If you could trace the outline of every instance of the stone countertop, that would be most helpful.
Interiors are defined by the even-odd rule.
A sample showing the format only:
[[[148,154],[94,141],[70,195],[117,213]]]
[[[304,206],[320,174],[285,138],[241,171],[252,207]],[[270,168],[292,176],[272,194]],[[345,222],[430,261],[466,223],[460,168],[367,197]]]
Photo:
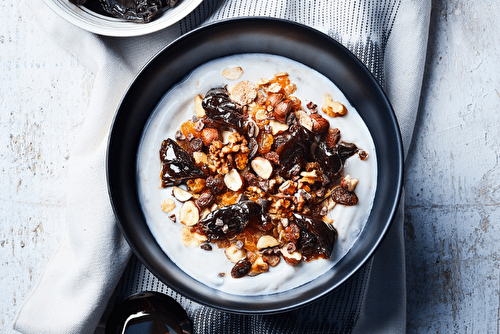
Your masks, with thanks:
[[[414,137],[406,164],[405,191],[405,234],[407,262],[408,333],[440,332],[485,333],[499,332],[500,286],[500,170],[499,166],[500,132],[500,1],[434,0],[428,53],[422,97]],[[65,232],[65,221],[67,164],[73,142],[83,122],[93,85],[94,75],[52,40],[38,25],[30,13],[29,2],[0,2],[0,135],[0,287],[0,333],[13,333],[12,323],[19,308],[38,280]]]

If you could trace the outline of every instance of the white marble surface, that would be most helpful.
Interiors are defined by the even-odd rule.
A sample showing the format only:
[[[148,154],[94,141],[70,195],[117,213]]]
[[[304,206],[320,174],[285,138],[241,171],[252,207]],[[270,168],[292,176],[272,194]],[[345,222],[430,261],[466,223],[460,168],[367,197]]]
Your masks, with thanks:
[[[424,87],[415,135],[406,165],[406,221],[408,324],[408,333],[499,333],[500,321],[500,211],[500,172],[499,165],[500,129],[500,1],[434,0],[431,31]],[[22,1],[1,1],[0,9],[0,247],[0,333],[13,333],[12,324],[18,309],[37,281],[62,237],[65,227],[65,186],[67,162],[72,144],[82,123],[93,85],[94,75],[52,41],[34,20],[27,3]]]

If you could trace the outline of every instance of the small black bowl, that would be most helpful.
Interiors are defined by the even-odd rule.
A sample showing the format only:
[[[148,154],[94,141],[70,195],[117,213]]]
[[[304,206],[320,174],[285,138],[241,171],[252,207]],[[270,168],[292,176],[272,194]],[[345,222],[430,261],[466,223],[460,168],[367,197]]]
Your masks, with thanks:
[[[314,29],[284,20],[264,18],[241,18],[222,21],[194,30],[175,41],[162,50],[145,66],[132,83],[120,104],[110,135],[107,160],[108,184],[111,201],[121,229],[134,252],[150,271],[166,284],[178,292],[200,303],[230,312],[259,314],[280,312],[304,305],[336,289],[356,272],[373,254],[386,234],[397,208],[401,192],[403,173],[403,157],[402,144],[396,118],[389,102],[378,83],[364,65],[338,42]],[[176,266],[162,250],[148,228],[138,196],[137,173],[137,154],[142,132],[150,115],[166,92],[194,69],[210,60],[230,55],[243,53],[264,53],[282,56],[302,63],[320,72],[339,87],[364,120],[373,138],[377,155],[377,187],[373,207],[366,224],[357,241],[346,255],[330,270],[316,279],[294,289],[272,294],[247,296],[228,294],[209,287],[189,276]]]

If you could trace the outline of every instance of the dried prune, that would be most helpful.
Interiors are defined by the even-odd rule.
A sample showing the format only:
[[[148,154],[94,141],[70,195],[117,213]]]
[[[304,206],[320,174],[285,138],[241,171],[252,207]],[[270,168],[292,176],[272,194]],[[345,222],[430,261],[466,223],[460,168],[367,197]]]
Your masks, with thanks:
[[[330,182],[336,180],[340,176],[343,169],[343,162],[341,158],[336,149],[332,149],[328,147],[327,143],[321,141],[316,147],[314,151],[314,155],[315,159],[319,164],[323,172],[326,176]]]
[[[169,139],[163,141],[160,151],[160,160],[162,164],[161,177],[162,183],[162,187],[177,185],[190,179],[204,177],[205,175],[203,171],[196,165],[194,159],[173,140],[169,138]]]
[[[299,126],[292,126],[289,131],[275,137],[275,150],[278,154],[281,165],[279,171],[280,176],[286,178],[290,178],[294,175],[297,175],[300,171],[310,159],[311,146],[314,141],[315,137],[313,133],[302,126],[298,125]]]
[[[353,192],[348,191],[348,190],[341,187],[335,187],[332,191],[332,199],[337,203],[349,206],[355,205],[358,203],[358,199],[357,195]]]
[[[206,115],[216,123],[233,128],[239,132],[243,132],[245,124],[245,118],[242,114],[241,108],[235,103],[230,100],[227,90],[224,88],[213,88],[207,92],[202,102],[202,106],[206,113]]]
[[[299,214],[294,212],[293,215],[295,222],[300,229],[300,237],[297,242],[297,246],[306,260],[311,260],[323,254],[326,258],[330,257],[335,243],[337,239],[337,232],[333,225],[326,223],[321,220]]]
[[[238,234],[249,224],[251,220],[260,220],[262,216],[262,207],[257,203],[250,200],[244,200],[234,204],[222,207],[213,211],[199,221],[200,226],[209,239],[213,241],[221,239],[225,237],[231,237]]]
[[[161,0],[99,0],[103,10],[111,16],[131,21],[150,22],[156,14],[157,15],[161,11],[164,5]]]
[[[338,153],[340,157],[344,163],[350,157],[359,151],[358,147],[354,144],[341,141],[341,142],[338,143],[337,148]]]

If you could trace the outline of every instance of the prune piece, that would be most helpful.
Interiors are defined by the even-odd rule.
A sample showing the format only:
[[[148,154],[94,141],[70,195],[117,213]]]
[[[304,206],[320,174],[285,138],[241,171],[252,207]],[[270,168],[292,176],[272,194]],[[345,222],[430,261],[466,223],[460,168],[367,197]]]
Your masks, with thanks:
[[[326,223],[321,220],[299,214],[294,212],[293,215],[295,222],[300,229],[300,237],[297,242],[297,247],[306,258],[308,260],[315,258],[322,254],[327,258],[330,257],[335,243],[337,239],[337,232],[333,225]]]
[[[327,177],[330,182],[335,180],[340,176],[343,169],[343,162],[336,149],[330,149],[325,142],[320,142],[316,147],[314,151],[314,158],[319,164],[323,172]]]
[[[332,190],[332,199],[337,203],[349,206],[355,205],[358,203],[358,199],[357,195],[353,192],[348,191],[348,190],[341,187],[337,187]]]
[[[339,142],[337,146],[337,150],[340,157],[344,163],[347,159],[359,151],[359,150],[356,145],[352,143],[340,142]]]
[[[163,4],[161,0],[99,0],[103,10],[111,16],[131,21],[150,22],[156,14],[160,12],[163,7]]]
[[[247,259],[245,258],[243,259],[238,261],[234,266],[231,271],[231,276],[234,278],[241,278],[247,275],[250,271],[252,267],[252,263]]]
[[[222,177],[218,176],[212,177],[214,176],[209,176],[206,180],[206,187],[211,190],[210,191],[211,193],[215,195],[219,195],[223,193],[224,187],[224,182]]]
[[[243,132],[245,123],[245,118],[242,114],[241,109],[238,105],[230,100],[227,90],[224,88],[213,88],[208,91],[202,101],[202,106],[206,113],[206,115],[216,123],[233,128],[239,132]]]
[[[172,139],[163,140],[160,152],[160,160],[162,164],[161,177],[162,183],[162,187],[177,185],[185,181],[190,179],[204,177],[205,175],[203,171],[196,165],[194,159],[185,151]]]
[[[298,175],[300,171],[305,165],[310,158],[311,145],[314,141],[315,137],[313,133],[302,126],[298,125],[299,126],[292,126],[290,131],[275,137],[275,150],[278,154],[281,165],[279,169],[279,175],[285,178],[290,178],[294,175]]]
[[[231,237],[238,234],[248,225],[251,220],[260,220],[262,215],[262,207],[257,203],[250,200],[244,200],[234,204],[222,207],[211,212],[204,218],[199,221],[200,226],[210,240],[218,240],[227,237]]]

